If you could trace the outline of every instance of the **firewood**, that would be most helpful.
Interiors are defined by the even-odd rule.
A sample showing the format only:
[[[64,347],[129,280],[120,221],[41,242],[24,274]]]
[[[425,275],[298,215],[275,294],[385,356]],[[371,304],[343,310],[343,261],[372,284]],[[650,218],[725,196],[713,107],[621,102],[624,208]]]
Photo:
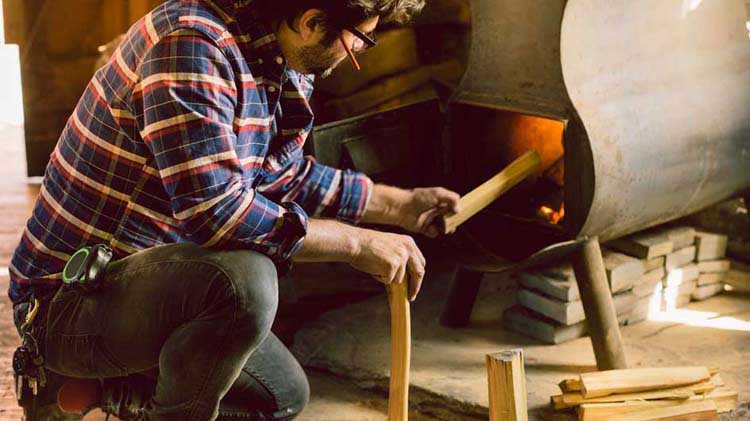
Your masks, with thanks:
[[[697,421],[717,419],[717,405],[714,401],[700,397],[692,397],[684,401],[659,401],[633,402],[604,410],[597,408],[598,412],[582,406],[579,415],[579,421],[607,421],[611,420],[624,421],[669,420]]]
[[[696,260],[698,261],[715,260],[725,258],[728,239],[726,235],[716,234],[705,232],[696,232],[696,243],[697,251]]]
[[[579,406],[588,403],[598,403],[621,402],[636,400],[671,399],[686,399],[697,394],[707,393],[712,391],[718,387],[712,380],[707,380],[702,382],[690,385],[642,392],[626,393],[593,398],[584,398],[582,394],[577,392],[560,394],[551,396],[551,402],[555,410],[562,410]]]
[[[408,282],[405,280],[398,284],[390,284],[387,288],[391,319],[391,355],[388,421],[403,421],[408,420],[408,403],[410,368],[411,340],[410,306],[407,293]]]
[[[441,231],[445,233],[453,232],[457,227],[493,202],[504,193],[538,170],[541,164],[540,155],[534,150],[530,150],[515,160],[509,165],[489,180],[464,196],[460,200],[460,213],[445,216],[440,219]]]
[[[486,360],[488,375],[489,403],[489,421],[527,421],[527,397],[523,353],[522,349],[513,349],[493,354],[487,354]]]
[[[611,370],[581,374],[580,378],[582,385],[582,395],[586,398],[592,398],[606,396],[617,393],[629,393],[681,386],[697,383],[711,378],[709,371],[706,367],[697,366],[691,367],[639,368],[618,370]]]
[[[652,259],[659,256],[664,256],[670,253],[674,250],[674,243],[664,233],[649,231],[610,241],[607,245],[629,255],[643,259]]]
[[[666,270],[669,271],[687,265],[695,260],[696,252],[696,246],[690,246],[685,248],[677,250],[671,253],[666,256],[665,265]]]
[[[560,382],[559,385],[560,388],[563,393],[578,392],[582,390],[582,385],[579,379],[572,378],[570,379],[566,379]]]
[[[579,420],[583,421],[596,420],[608,420],[610,415],[629,413],[645,409],[673,406],[676,404],[675,400],[663,399],[657,400],[636,400],[623,402],[609,403],[601,403],[583,404],[578,408]],[[719,388],[709,393],[692,396],[681,402],[696,402],[710,400],[716,404],[718,413],[725,413],[736,409],[738,398],[738,392],[727,388]]]
[[[701,273],[708,273],[725,272],[729,270],[731,265],[730,260],[726,259],[720,260],[710,260],[698,262],[698,268]]]

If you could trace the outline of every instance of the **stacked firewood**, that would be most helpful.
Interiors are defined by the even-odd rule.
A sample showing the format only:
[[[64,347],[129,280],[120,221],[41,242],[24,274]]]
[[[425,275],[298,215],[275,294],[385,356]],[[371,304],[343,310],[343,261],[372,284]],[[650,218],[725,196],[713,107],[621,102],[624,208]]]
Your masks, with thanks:
[[[580,374],[577,378],[563,380],[559,385],[562,393],[551,397],[551,404],[555,410],[577,410],[580,421],[615,420],[695,419],[706,420],[717,419],[717,414],[732,411],[737,407],[738,392],[726,387],[717,370],[704,367],[669,367],[667,368],[642,368],[604,371]]]
[[[697,231],[691,227],[666,227],[639,233],[610,242],[603,250],[604,263],[618,318],[621,324],[633,324],[647,319],[651,316],[683,306],[693,300],[703,300],[724,291],[724,281],[731,279],[741,287],[745,273],[739,270],[730,273],[731,262],[725,259],[727,236]],[[574,272],[569,261],[554,265],[521,272],[518,276],[519,285],[518,304],[505,312],[504,324],[511,329],[553,345],[586,335],[585,316]]]

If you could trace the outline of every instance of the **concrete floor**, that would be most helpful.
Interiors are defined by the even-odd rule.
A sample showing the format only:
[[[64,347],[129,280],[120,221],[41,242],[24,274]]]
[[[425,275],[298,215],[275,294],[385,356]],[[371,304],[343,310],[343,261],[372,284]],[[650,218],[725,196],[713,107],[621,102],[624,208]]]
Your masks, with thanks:
[[[499,276],[486,276],[469,329],[448,329],[440,327],[436,321],[447,291],[450,270],[439,258],[429,263],[424,289],[412,310],[413,348],[411,395],[412,421],[486,419],[487,393],[484,354],[508,348],[523,347],[525,351],[531,420],[574,419],[571,415],[550,413],[547,408],[549,395],[557,392],[557,381],[576,373],[596,369],[589,339],[583,338],[563,345],[549,346],[503,330],[500,320],[501,310],[515,299],[515,284]],[[379,295],[329,312],[286,329],[287,334],[296,332],[294,351],[306,365],[312,386],[312,401],[299,419],[304,421],[385,420],[389,348],[389,315],[386,299]],[[629,360],[632,366],[694,364],[720,367],[726,383],[740,392],[740,400],[746,402],[750,397],[750,299],[746,296],[723,295],[704,302],[691,304],[686,310],[664,316],[663,320],[646,322],[623,329]],[[29,214],[37,190],[26,184],[21,128],[0,126],[0,152],[6,159],[0,170],[0,267],[0,292],[7,289],[7,264]],[[12,391],[10,357],[18,342],[11,320],[10,304],[3,293],[0,306],[0,363],[0,420],[19,420],[21,415]],[[291,280],[295,288],[280,288],[290,294],[315,294],[326,290],[326,285],[345,284],[349,291],[364,289],[370,292],[382,289],[377,283],[351,275],[347,270],[301,269],[302,277]],[[731,419],[750,419],[747,410]],[[87,420],[103,419],[102,415],[92,414]]]
[[[438,262],[428,266],[428,275],[419,298],[412,308],[412,334],[411,403],[423,413],[443,419],[486,419],[488,402],[484,355],[504,349],[523,347],[526,359],[526,377],[531,420],[574,419],[571,414],[555,414],[549,408],[550,395],[559,393],[558,382],[582,372],[597,370],[589,338],[583,338],[555,346],[544,345],[518,334],[503,330],[501,323],[502,310],[514,301],[515,283],[509,278],[486,275],[470,327],[462,329],[443,328],[437,323],[446,295],[447,272]],[[740,402],[748,402],[750,394],[750,296],[724,294],[672,312],[659,314],[657,319],[622,328],[629,363],[632,367],[698,365],[718,367],[727,385],[739,391]],[[389,367],[389,311],[385,296],[377,296],[366,301],[335,310],[310,323],[297,334],[293,351],[305,366],[336,374],[368,390],[381,391],[386,387]]]

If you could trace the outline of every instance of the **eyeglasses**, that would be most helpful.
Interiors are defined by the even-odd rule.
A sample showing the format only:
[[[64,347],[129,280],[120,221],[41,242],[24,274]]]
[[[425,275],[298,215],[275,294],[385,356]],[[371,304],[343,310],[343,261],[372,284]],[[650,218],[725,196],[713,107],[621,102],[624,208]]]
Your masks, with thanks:
[[[354,54],[359,54],[376,45],[377,43],[375,39],[374,31],[367,34],[352,26],[348,26],[343,28],[352,33],[356,38],[351,48],[346,42],[343,37],[343,34],[339,36],[341,42],[345,49],[350,60],[358,72],[361,68]]]

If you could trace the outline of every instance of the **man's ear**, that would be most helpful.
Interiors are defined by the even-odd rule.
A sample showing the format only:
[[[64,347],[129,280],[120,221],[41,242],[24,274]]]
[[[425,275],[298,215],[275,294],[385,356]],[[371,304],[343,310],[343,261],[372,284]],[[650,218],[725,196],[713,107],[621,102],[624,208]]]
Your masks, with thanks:
[[[298,24],[298,28],[300,36],[304,42],[318,42],[325,34],[325,15],[323,11],[318,9],[309,9],[302,14],[299,18]]]

